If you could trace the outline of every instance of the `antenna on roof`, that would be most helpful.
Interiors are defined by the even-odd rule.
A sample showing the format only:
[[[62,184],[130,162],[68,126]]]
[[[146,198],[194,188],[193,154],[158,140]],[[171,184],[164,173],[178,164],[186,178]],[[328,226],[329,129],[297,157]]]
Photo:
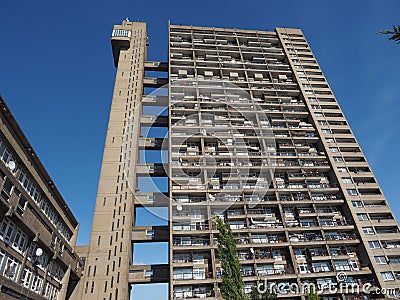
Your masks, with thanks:
[[[128,17],[127,18],[126,16],[125,21],[129,22],[130,21]]]

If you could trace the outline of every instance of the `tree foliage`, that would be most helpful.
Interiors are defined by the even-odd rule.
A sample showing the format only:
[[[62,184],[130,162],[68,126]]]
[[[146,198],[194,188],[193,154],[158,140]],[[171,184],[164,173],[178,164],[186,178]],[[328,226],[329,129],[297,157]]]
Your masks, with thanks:
[[[244,291],[244,284],[241,271],[241,267],[237,255],[236,241],[233,236],[231,229],[228,222],[225,223],[221,218],[217,218],[217,228],[219,232],[218,237],[218,253],[221,263],[221,268],[223,269],[222,276],[222,286],[221,290],[223,298],[226,300],[250,300]]]
[[[320,299],[317,293],[315,292],[313,287],[311,285],[310,290],[307,295],[307,299],[310,300],[318,300]]]
[[[390,34],[391,36],[390,38],[389,36],[389,40],[393,40],[397,42],[398,43],[400,43],[400,25],[397,26],[397,27],[393,25],[393,30],[384,30],[377,33],[382,34]]]
[[[262,288],[266,290],[264,291],[266,292],[260,293],[257,287],[253,287],[252,289],[251,296],[251,300],[273,300],[277,299],[277,295],[273,292],[271,292],[268,286]]]

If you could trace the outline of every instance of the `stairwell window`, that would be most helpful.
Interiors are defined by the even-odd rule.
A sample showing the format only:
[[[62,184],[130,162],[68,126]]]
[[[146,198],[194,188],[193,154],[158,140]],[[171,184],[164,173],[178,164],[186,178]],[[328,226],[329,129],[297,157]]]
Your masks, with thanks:
[[[363,207],[362,202],[360,201],[352,201],[352,206],[358,208]]]
[[[384,282],[385,281],[392,281],[394,280],[394,276],[393,276],[392,272],[381,272],[381,276]]]
[[[374,233],[374,231],[372,227],[363,227],[363,230],[364,234],[373,235]]]
[[[351,178],[342,178],[343,183],[348,184],[352,184],[352,182]]]
[[[370,249],[376,249],[381,248],[379,242],[377,241],[370,241],[368,242]]]
[[[347,192],[349,196],[354,196],[358,195],[357,190],[353,189],[347,189]]]
[[[383,256],[375,256],[374,259],[375,257],[375,262],[378,264],[387,264],[387,261],[385,257]]]

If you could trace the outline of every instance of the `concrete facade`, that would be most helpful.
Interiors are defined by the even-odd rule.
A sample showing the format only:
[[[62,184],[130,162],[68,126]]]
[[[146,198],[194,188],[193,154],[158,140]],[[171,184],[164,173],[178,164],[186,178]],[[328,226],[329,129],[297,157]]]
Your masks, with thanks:
[[[367,286],[372,294],[323,290],[321,300],[385,298],[379,292],[380,288],[391,289],[387,296],[398,297],[400,273],[400,237],[398,224],[344,115],[301,30],[284,28],[266,31],[169,25],[168,63],[146,61],[147,37],[145,23],[126,21],[114,27],[112,38],[113,55],[117,71],[89,248],[85,250],[86,259],[81,299],[128,299],[131,284],[169,282],[169,299],[220,299],[221,267],[217,252],[215,220],[217,216],[229,221],[238,244],[238,253],[247,292],[262,279],[280,286],[313,284],[318,287],[330,284],[348,283],[361,288]],[[133,242],[169,241],[169,263],[164,265],[132,266]],[[134,227],[136,207],[169,207],[169,226]],[[139,189],[138,177],[166,177],[168,173],[168,192],[144,192]],[[140,162],[138,150],[168,150],[168,163],[148,164]],[[168,138],[149,138],[143,132],[142,127],[168,127]],[[160,106],[168,109],[168,115],[142,116],[144,106]],[[305,293],[282,293],[277,298],[305,299]],[[146,94],[146,88],[168,88],[168,96],[161,93]],[[168,78],[153,78],[145,75],[149,70],[167,74]]]

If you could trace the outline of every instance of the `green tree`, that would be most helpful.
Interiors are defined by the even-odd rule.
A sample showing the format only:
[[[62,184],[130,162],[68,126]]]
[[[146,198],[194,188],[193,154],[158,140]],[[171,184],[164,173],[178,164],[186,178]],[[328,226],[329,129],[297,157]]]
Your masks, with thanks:
[[[393,40],[397,42],[398,43],[400,43],[400,25],[397,26],[397,27],[393,25],[393,30],[384,30],[377,33],[382,34],[390,34],[391,36],[390,38],[389,36],[389,40]]]
[[[307,299],[310,300],[318,300],[320,299],[318,295],[314,290],[314,287],[312,286],[310,286],[310,290],[307,295]]]
[[[256,286],[252,288],[251,296],[251,300],[273,300],[277,299],[277,298],[276,294],[272,291],[270,291],[269,286],[265,287],[261,287],[263,288],[261,290],[265,288],[265,292],[264,293],[260,293],[257,287],[258,286]]]
[[[244,291],[244,284],[241,271],[240,272],[241,266],[238,259],[237,254],[236,240],[234,238],[228,222],[224,222],[221,218],[217,218],[217,228],[219,232],[218,237],[218,253],[221,263],[221,268],[223,269],[222,276],[222,286],[221,290],[223,298],[226,300],[250,300]]]

